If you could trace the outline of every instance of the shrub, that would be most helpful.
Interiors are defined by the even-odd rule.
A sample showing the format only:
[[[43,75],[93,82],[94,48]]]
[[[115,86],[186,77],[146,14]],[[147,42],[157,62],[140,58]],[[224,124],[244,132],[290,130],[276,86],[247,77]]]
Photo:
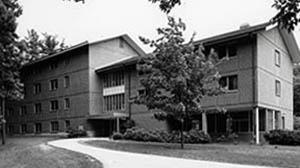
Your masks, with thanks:
[[[300,145],[300,131],[281,130],[280,130],[272,130],[269,132],[264,134],[265,139],[271,144],[284,145]]]
[[[134,127],[130,129],[127,129],[123,136],[124,139],[129,140],[149,142],[158,142],[173,143],[177,143],[181,142],[181,139],[180,132],[176,131],[174,131],[171,133],[169,133],[165,131],[160,130],[148,131],[141,128],[138,128]],[[184,142],[187,143],[206,143],[210,142],[210,136],[206,134],[202,131],[196,130],[192,130],[188,132],[184,132]]]
[[[87,136],[87,132],[85,130],[79,129],[70,129],[67,131],[68,135],[68,136],[66,137],[71,138],[86,137]]]
[[[116,132],[114,132],[112,136],[112,139],[117,140],[123,139],[123,134]]]

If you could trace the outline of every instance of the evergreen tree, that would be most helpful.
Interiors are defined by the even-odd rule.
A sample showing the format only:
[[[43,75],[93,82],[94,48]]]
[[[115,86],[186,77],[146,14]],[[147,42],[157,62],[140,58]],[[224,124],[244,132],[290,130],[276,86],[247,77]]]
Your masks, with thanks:
[[[42,36],[39,35],[37,31],[36,31],[32,29],[27,32],[27,36],[23,39],[21,41],[25,55],[24,54],[25,60],[24,64],[25,63],[30,62],[43,57],[44,56],[50,55],[63,50],[67,48],[63,40],[59,41],[57,36],[55,35],[50,35],[46,33],[42,33]]]
[[[1,107],[0,120],[2,124],[2,143],[5,144],[5,121],[4,117],[5,111],[5,101],[8,99],[16,99],[21,97],[22,86],[19,79],[19,70],[21,66],[22,58],[20,55],[20,51],[18,41],[17,42],[18,37],[15,31],[17,27],[16,19],[22,14],[22,10],[20,6],[16,0],[0,0],[0,87]]]

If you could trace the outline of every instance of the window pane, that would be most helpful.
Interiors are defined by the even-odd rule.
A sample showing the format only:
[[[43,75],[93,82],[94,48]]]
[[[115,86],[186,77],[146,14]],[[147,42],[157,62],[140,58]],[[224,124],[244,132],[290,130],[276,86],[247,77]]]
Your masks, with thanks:
[[[228,78],[224,77],[221,77],[219,81],[220,86],[224,88],[225,87],[227,86],[227,80],[226,79]]]
[[[224,47],[219,47],[218,49],[218,53],[217,51],[219,59],[221,59],[225,57],[226,57],[226,48]]]
[[[233,57],[237,55],[237,50],[235,46],[229,46],[228,49],[228,53],[229,57]]]
[[[280,56],[280,52],[277,50],[275,50],[275,65],[280,66],[280,58],[281,60]]]
[[[229,84],[228,89],[230,90],[234,90],[238,89],[238,86],[237,75],[233,75],[235,76],[229,76]]]

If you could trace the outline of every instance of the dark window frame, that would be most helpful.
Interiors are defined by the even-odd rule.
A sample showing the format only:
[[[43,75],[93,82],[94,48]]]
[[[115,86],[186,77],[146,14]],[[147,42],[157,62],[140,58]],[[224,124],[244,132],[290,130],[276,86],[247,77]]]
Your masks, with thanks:
[[[59,110],[59,104],[58,100],[51,100],[50,103],[50,111],[53,112]]]
[[[281,82],[279,80],[275,80],[275,94],[278,98],[279,97],[281,96]]]
[[[278,67],[280,67],[281,63],[281,54],[279,50],[275,49],[274,55],[275,59],[275,65]]]

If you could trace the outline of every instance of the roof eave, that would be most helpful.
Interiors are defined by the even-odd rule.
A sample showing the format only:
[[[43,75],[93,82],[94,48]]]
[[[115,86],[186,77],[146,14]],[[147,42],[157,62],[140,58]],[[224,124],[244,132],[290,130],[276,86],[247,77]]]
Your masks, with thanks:
[[[85,46],[89,44],[88,41],[85,41],[76,45],[66,49],[60,52],[47,56],[44,57],[32,62],[26,64],[21,67],[23,68],[28,67],[33,65],[44,61],[50,59],[59,55],[64,54],[68,52],[72,51],[76,49],[78,49]]]
[[[292,32],[288,32],[288,30],[280,28],[277,29],[279,29],[279,33],[280,33],[282,37],[287,49],[293,63],[299,63],[300,61],[300,53],[299,48],[296,41],[294,36]]]

